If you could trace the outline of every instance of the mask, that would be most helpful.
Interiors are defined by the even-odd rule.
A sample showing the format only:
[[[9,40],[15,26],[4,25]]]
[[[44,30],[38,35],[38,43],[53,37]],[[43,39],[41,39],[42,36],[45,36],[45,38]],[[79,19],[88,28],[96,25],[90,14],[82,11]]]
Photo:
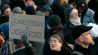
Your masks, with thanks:
[[[70,21],[73,25],[78,26],[76,25],[81,25],[80,18],[76,18],[78,19],[70,19]]]

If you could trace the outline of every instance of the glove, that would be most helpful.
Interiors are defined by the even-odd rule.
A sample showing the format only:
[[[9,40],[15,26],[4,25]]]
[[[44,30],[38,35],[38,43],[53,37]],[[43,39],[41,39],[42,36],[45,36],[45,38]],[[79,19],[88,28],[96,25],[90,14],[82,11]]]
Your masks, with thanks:
[[[31,43],[30,44],[27,38],[27,35],[23,34],[21,37],[21,39],[23,43],[25,46],[25,47],[29,47],[32,46]]]

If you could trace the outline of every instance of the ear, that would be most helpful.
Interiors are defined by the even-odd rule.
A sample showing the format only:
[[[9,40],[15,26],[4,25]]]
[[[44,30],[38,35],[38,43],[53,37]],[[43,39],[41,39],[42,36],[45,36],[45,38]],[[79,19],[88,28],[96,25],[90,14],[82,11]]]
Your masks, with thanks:
[[[61,48],[63,45],[61,42],[60,44]]]
[[[83,42],[83,37],[81,36],[77,39],[79,39],[79,41]]]

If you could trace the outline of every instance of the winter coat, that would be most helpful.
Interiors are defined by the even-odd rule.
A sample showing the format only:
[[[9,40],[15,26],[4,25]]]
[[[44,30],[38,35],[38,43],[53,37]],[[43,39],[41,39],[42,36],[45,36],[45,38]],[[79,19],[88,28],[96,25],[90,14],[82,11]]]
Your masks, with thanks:
[[[48,51],[46,55],[72,55],[72,54],[69,50],[68,48],[63,47],[62,46],[61,51],[54,51],[50,50],[49,53]]]
[[[0,55],[9,55],[10,54],[9,49],[9,45],[7,41],[2,45],[4,46],[0,47]]]
[[[95,44],[90,46],[89,48],[92,50],[92,54],[94,55],[98,55],[98,37],[94,39]]]
[[[64,39],[67,43],[74,44],[74,39],[72,35],[72,30],[74,27],[74,25],[73,24],[69,22],[70,23],[65,24],[62,31],[63,31],[64,37]]]
[[[65,6],[59,4],[59,0],[54,0],[53,4],[51,6],[52,11],[54,15],[58,15],[61,19],[62,24],[64,25],[66,23],[64,11]]]
[[[1,23],[0,28],[4,35],[4,39],[7,40],[9,39],[9,22],[6,22],[2,24]]]
[[[91,9],[88,8],[86,12],[83,17],[82,22],[85,26],[86,25],[90,23],[95,23],[94,18],[93,18],[95,14],[95,12]]]
[[[92,55],[92,53],[90,49],[84,48],[81,46],[77,44],[76,45],[73,52],[74,54],[75,55]]]
[[[21,49],[18,51],[13,53],[12,55],[35,55],[33,54],[34,52],[32,47],[27,47],[22,49]]]
[[[14,51],[12,55],[34,55],[34,49],[31,44],[32,43],[30,43],[27,41],[28,42],[24,41],[24,43],[21,43],[16,46]]]
[[[5,15],[1,15],[3,16],[0,16],[0,24],[2,24],[9,21],[9,17]]]

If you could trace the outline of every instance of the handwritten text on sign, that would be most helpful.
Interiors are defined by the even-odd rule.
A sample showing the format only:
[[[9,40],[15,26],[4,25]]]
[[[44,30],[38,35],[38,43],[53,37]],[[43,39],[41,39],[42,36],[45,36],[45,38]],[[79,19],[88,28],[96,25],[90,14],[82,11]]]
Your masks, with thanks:
[[[27,39],[31,41],[43,42],[44,40],[44,16],[32,15],[28,15],[24,16],[17,14],[13,14],[12,16],[11,14],[10,23],[10,32],[9,30],[10,34],[10,38],[13,39],[21,39],[21,36],[24,32],[26,36],[27,34]]]

